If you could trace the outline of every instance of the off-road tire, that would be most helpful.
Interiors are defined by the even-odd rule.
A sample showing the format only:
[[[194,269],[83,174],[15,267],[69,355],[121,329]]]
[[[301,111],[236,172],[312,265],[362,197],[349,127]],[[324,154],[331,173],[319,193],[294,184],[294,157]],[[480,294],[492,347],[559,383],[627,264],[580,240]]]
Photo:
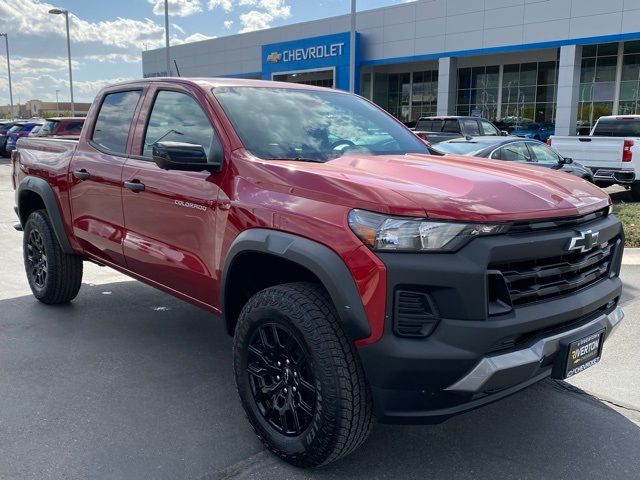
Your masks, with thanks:
[[[635,181],[631,186],[630,191],[631,193],[631,197],[633,201],[640,202],[640,181]]]
[[[83,270],[83,262],[81,257],[64,253],[61,248],[56,237],[47,214],[45,210],[37,210],[30,214],[24,226],[23,247],[23,252],[26,275],[33,294],[40,302],[47,304],[59,304],[68,303],[76,297],[81,285]],[[41,258],[44,257],[46,273],[38,277],[35,272],[34,264],[30,258],[34,253]],[[34,240],[42,248],[40,253],[33,247]]]
[[[348,339],[339,323],[336,311],[325,290],[319,285],[311,283],[291,283],[268,288],[255,294],[242,309],[235,332],[233,349],[236,383],[239,395],[249,421],[257,435],[268,449],[290,464],[300,467],[314,467],[330,463],[348,454],[360,446],[367,438],[371,430],[373,417],[371,395],[353,343]],[[286,436],[271,425],[261,413],[253,394],[248,369],[249,356],[248,349],[250,340],[259,328],[274,323],[279,324],[291,330],[303,344],[309,354],[311,368],[314,375],[317,395],[313,414],[306,429],[296,436]]]

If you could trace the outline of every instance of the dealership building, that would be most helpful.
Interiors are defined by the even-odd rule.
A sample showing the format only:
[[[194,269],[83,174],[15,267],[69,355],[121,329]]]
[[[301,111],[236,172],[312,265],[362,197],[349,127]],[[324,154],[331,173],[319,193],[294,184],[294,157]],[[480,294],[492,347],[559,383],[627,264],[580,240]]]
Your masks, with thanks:
[[[480,116],[508,125],[544,122],[555,123],[556,134],[573,134],[584,131],[602,115],[640,114],[640,0],[421,0],[356,13],[355,91],[373,101],[404,122],[411,122],[424,115],[469,115]],[[274,80],[348,89],[350,76],[350,15],[336,17],[175,46],[170,48],[171,74],[185,76],[216,76]],[[164,76],[166,72],[165,48],[143,52],[143,73],[145,77]]]

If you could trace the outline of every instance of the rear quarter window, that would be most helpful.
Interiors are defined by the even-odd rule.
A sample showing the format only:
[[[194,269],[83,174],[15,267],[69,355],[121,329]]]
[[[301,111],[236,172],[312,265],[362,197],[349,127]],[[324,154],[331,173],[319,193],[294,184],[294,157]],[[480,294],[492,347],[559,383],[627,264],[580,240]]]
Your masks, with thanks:
[[[598,122],[593,132],[593,136],[624,137],[640,137],[640,119],[605,119]]]

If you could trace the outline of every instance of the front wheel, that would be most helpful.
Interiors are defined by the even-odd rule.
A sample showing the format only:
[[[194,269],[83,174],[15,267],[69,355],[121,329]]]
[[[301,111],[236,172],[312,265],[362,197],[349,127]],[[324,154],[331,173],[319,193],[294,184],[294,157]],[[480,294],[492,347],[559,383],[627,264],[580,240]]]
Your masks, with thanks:
[[[24,226],[23,249],[25,269],[30,287],[34,296],[40,301],[46,304],[60,304],[69,302],[77,296],[81,285],[83,270],[83,264],[80,256],[65,254],[62,250],[55,235],[47,214],[44,210],[38,210],[30,214]]]
[[[318,285],[309,283],[291,283],[268,288],[255,294],[242,309],[234,337],[234,369],[239,395],[248,418],[255,432],[267,448],[284,460],[298,467],[314,467],[332,462],[354,450],[364,442],[370,433],[372,422],[372,403],[368,385],[354,347],[341,328],[334,308],[324,289]]]

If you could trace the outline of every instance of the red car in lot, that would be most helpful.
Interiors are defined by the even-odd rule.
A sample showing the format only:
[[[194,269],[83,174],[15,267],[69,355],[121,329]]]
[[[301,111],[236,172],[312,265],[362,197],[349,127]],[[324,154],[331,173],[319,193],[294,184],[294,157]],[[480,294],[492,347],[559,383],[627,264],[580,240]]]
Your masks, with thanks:
[[[363,98],[343,92],[302,85],[234,79],[171,79],[150,79],[111,86],[101,91],[92,105],[79,140],[22,138],[13,157],[13,177],[28,281],[35,297],[48,305],[72,301],[80,289],[84,259],[106,265],[221,316],[234,340],[233,352],[236,387],[250,423],[267,447],[286,461],[302,467],[327,464],[353,451],[367,439],[373,420],[398,423],[430,423],[493,402],[549,376],[565,379],[598,362],[605,339],[622,319],[620,271],[624,234],[606,193],[581,179],[539,168],[492,160],[430,154],[426,144],[391,116]]]
[[[36,136],[43,137],[51,136],[64,137],[77,137],[80,135],[85,119],[82,117],[55,117],[46,119],[43,125],[37,133]]]

